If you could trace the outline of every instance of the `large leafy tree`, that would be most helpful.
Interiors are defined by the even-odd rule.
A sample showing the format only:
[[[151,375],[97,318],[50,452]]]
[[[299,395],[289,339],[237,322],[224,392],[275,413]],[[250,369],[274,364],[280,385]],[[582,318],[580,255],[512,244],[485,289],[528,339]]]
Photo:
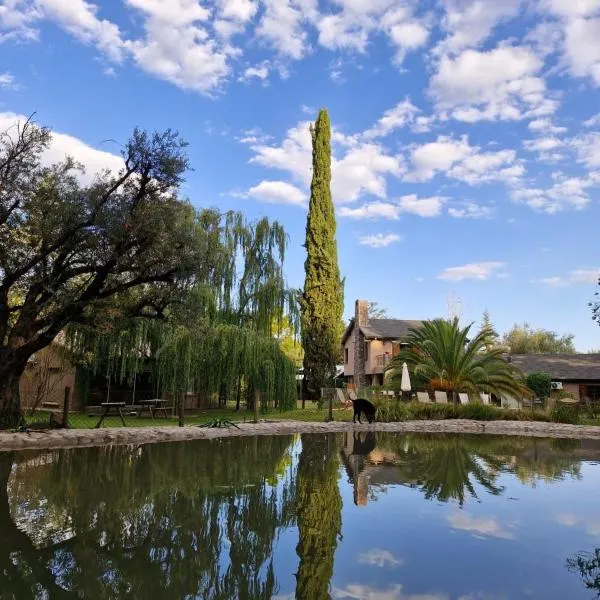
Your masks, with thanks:
[[[516,396],[530,396],[531,392],[523,382],[522,373],[512,364],[506,360],[504,348],[487,348],[491,345],[490,332],[484,329],[471,337],[472,324],[461,328],[458,318],[450,320],[438,319],[424,322],[421,328],[411,330],[406,339],[407,347],[391,360],[386,374],[396,377],[400,376],[403,362],[407,362],[415,385],[451,392],[455,403],[459,392],[475,393],[483,392]]]
[[[313,160],[313,173],[305,243],[307,254],[305,265],[305,281],[301,304],[302,343],[304,351],[304,392],[307,398],[319,398],[320,389],[333,374],[340,354],[339,342],[343,308],[343,284],[340,278],[337,250],[335,213],[330,189],[331,175],[330,119],[326,110],[321,110],[315,124],[311,127]]]
[[[553,331],[541,328],[537,329],[532,328],[528,323],[521,325],[516,324],[507,332],[503,335],[503,344],[509,347],[512,354],[544,354],[567,353],[571,354],[576,352],[574,344],[574,335],[570,334],[561,335]]]
[[[281,266],[285,244],[283,228],[265,219],[250,227],[239,214],[221,215],[215,211],[196,211],[178,195],[188,164],[185,142],[173,131],[150,134],[136,129],[122,151],[123,165],[118,173],[107,171],[97,174],[90,185],[81,185],[80,168],[71,158],[50,167],[41,165],[41,156],[51,142],[51,131],[30,121],[0,132],[0,426],[17,426],[22,420],[19,395],[19,380],[31,356],[52,342],[58,334],[75,325],[80,331],[128,333],[141,342],[139,319],[166,317],[190,325],[196,330],[186,339],[199,338],[197,327],[219,322],[225,326],[246,326],[257,336],[269,333],[272,315],[283,308],[285,294]],[[134,350],[128,355],[134,362],[140,359],[139,344]],[[250,368],[257,377],[264,365],[254,364]],[[171,330],[177,339],[185,337],[178,328]],[[116,355],[125,356],[120,338]],[[169,308],[183,300],[181,309]]]

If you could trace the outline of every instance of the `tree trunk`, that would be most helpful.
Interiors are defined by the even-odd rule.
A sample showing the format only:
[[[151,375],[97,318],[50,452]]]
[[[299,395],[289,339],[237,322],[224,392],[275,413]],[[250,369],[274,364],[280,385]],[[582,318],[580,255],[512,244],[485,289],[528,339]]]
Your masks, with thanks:
[[[16,428],[23,424],[23,415],[21,409],[19,389],[19,383],[21,375],[24,369],[17,373],[13,370],[5,370],[0,368],[0,429],[9,428]]]

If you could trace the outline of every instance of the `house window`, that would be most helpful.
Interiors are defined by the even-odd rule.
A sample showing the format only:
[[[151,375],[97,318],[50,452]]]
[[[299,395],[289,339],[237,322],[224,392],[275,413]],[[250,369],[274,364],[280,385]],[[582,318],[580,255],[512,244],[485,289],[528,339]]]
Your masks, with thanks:
[[[349,358],[349,352],[348,348],[345,348],[344,353],[344,360],[345,364],[348,364]]]
[[[365,342],[364,351],[364,360],[367,361],[369,360],[369,342]]]

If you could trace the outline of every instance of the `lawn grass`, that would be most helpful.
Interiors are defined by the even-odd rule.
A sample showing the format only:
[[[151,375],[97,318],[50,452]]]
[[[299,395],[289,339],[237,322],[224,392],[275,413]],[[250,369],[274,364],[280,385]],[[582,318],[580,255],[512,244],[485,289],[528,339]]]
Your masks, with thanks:
[[[322,422],[326,419],[328,412],[326,408],[320,409],[310,403],[305,409],[298,408],[287,411],[272,410],[266,413],[259,413],[259,420],[276,421],[289,421]],[[252,422],[254,418],[253,412],[244,410],[237,412],[233,409],[212,409],[185,416],[185,425],[201,425],[217,420],[226,420],[234,423],[245,422]],[[147,416],[129,416],[125,414],[126,427],[145,427],[178,426],[178,417],[170,417],[166,419],[160,416],[153,419]],[[69,426],[74,429],[90,429],[95,427],[101,417],[97,414],[90,416],[84,413],[75,413],[69,416]],[[334,419],[351,421],[352,411],[345,409],[334,409]],[[103,427],[111,428],[123,426],[119,417],[112,415],[104,419]],[[46,421],[48,417],[39,412],[33,417],[27,417],[28,422],[35,422]]]
[[[454,407],[450,405],[421,405],[410,403],[399,405],[395,402],[392,411],[382,411],[380,405],[377,420],[385,422],[402,421],[418,419],[442,419],[465,418],[484,420],[507,419],[512,420],[551,420],[547,413],[534,414],[529,411],[508,411],[491,407]],[[328,414],[327,408],[319,408],[311,402],[307,402],[305,410],[300,407],[286,411],[273,410],[259,414],[259,420],[276,421],[324,422]],[[252,411],[236,411],[232,408],[225,409],[212,409],[185,416],[185,425],[201,425],[217,420],[226,420],[235,423],[244,422],[252,422],[254,418]],[[158,417],[153,419],[148,416],[125,416],[126,427],[145,427],[178,426],[177,416],[168,418]],[[95,427],[101,417],[97,414],[89,416],[85,413],[72,413],[69,418],[70,427],[74,429],[90,429]],[[333,410],[334,420],[348,422],[352,420],[352,413],[351,409],[337,408]],[[112,428],[123,427],[120,418],[112,415],[104,419],[103,427]],[[28,423],[48,422],[49,414],[41,411],[32,416],[25,417]],[[580,423],[585,425],[600,426],[600,420],[582,417]],[[477,414],[483,411],[487,414]]]

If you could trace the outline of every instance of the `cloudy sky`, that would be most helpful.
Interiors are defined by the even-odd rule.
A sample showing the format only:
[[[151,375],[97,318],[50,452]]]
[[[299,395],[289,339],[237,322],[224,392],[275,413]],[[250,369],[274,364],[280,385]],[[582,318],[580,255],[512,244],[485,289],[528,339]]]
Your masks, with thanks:
[[[593,298],[600,261],[599,213],[600,159],[600,0],[68,0],[0,0],[0,126],[4,129],[21,116],[32,114],[55,131],[55,143],[45,159],[53,161],[71,153],[87,165],[89,178],[102,166],[119,167],[118,148],[135,125],[150,129],[177,128],[189,142],[193,168],[184,191],[194,205],[244,210],[250,217],[267,215],[282,222],[291,236],[287,272],[291,284],[301,285],[303,278],[303,241],[311,162],[308,124],[320,106],[329,108],[333,125],[333,193],[337,208],[340,264],[346,279],[346,315],[350,315],[355,297],[377,301],[398,318],[430,318],[458,311],[465,321],[478,321],[486,307],[500,332],[519,322],[575,334],[578,349],[600,348],[600,329],[592,323],[587,302]]]

